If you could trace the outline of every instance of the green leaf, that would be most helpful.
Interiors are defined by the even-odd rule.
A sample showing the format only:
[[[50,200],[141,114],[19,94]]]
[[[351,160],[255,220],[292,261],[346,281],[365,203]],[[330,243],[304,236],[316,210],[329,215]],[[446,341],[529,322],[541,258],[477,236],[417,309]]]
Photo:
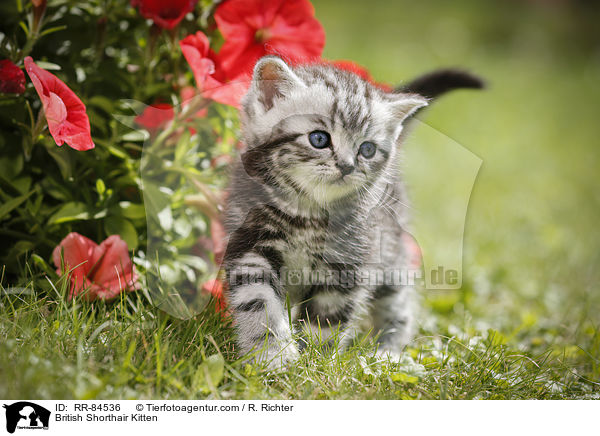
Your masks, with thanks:
[[[67,26],[63,25],[59,26],[56,26],[51,28],[45,29],[42,33],[41,31],[40,36],[45,36],[52,33],[63,30],[67,28]]]
[[[36,61],[37,66],[46,70],[53,70],[58,71],[62,70],[60,65],[45,61]]]
[[[57,224],[73,221],[82,220],[86,220],[90,218],[90,214],[87,207],[84,203],[78,202],[68,202],[61,207],[57,212],[52,215],[48,221],[48,225]]]
[[[69,190],[60,182],[50,177],[46,177],[40,184],[44,193],[49,195],[58,200],[62,202],[66,202],[70,200],[71,196]]]
[[[24,165],[22,153],[19,153],[14,156],[5,156],[0,159],[0,174],[8,180],[15,178],[22,170]]]
[[[40,212],[42,204],[43,204],[44,196],[43,194],[38,194],[35,198],[34,200],[30,201],[27,202],[26,206],[28,211],[33,215],[38,215]]]
[[[48,263],[40,256],[35,253],[31,255],[31,259],[36,266],[45,272],[50,275],[54,274],[54,269],[52,269]]]
[[[92,217],[94,219],[100,219],[105,218],[108,214],[108,209],[104,208],[106,209],[103,209],[94,213]]]
[[[34,189],[27,194],[9,200],[0,206],[0,220],[7,216],[13,210],[22,204],[34,191]]]
[[[143,219],[146,215],[145,208],[143,204],[138,204],[132,203],[128,201],[122,201],[118,203],[121,210],[121,214],[125,217],[131,219]]]
[[[32,251],[35,246],[34,242],[21,240],[15,243],[10,249],[7,255],[10,260],[15,259],[27,252]]]
[[[157,185],[148,181],[144,181],[143,188],[143,192],[144,202],[146,206],[148,213],[152,216],[156,218],[160,212],[170,205],[170,198],[165,192],[161,191]]]
[[[97,95],[87,100],[87,104],[91,106],[95,106],[103,110],[107,114],[112,115],[115,111],[114,105],[112,101],[106,97]]]
[[[30,189],[31,187],[32,179],[31,178],[26,176],[22,176],[12,181],[13,186],[22,194],[26,194]]]
[[[0,173],[0,188],[5,191],[6,194],[10,196],[18,196],[23,194],[27,191],[23,191],[16,186],[15,183],[15,179],[11,179],[10,181],[5,178]]]
[[[110,142],[99,139],[95,139],[96,144],[99,144],[106,148],[109,152],[110,153],[120,159],[126,160],[130,157],[129,156],[124,150],[118,147],[111,144]]]
[[[201,258],[197,256],[185,255],[181,254],[178,256],[178,260],[183,263],[193,268],[200,271],[206,271],[206,262]]]
[[[171,230],[173,225],[173,216],[172,211],[170,207],[165,207],[164,209],[159,212],[156,216],[160,225],[162,229],[167,230]]]
[[[175,149],[175,162],[180,162],[191,148],[189,143],[190,139],[190,132],[186,129],[183,133],[179,139]]]
[[[145,141],[145,140],[149,139],[150,136],[148,132],[144,130],[136,130],[138,131],[133,131],[123,135],[120,139],[124,141],[139,142]]]
[[[56,161],[60,170],[62,177],[66,180],[70,178],[72,174],[71,171],[71,159],[67,149],[66,148],[60,149],[54,144],[48,143],[46,146],[46,148],[51,157]]]
[[[19,25],[23,30],[26,36],[28,37],[29,35],[29,31],[25,22],[21,21],[20,20]]]
[[[129,249],[132,250],[136,249],[138,245],[138,236],[135,228],[131,222],[121,217],[115,216],[111,216],[106,219],[104,223],[104,229],[108,235],[119,235],[127,244]]]
[[[199,390],[205,393],[211,393],[211,388],[215,388],[222,382],[224,375],[224,360],[222,356],[218,354],[210,356],[199,366],[194,375],[192,384],[195,390]]]

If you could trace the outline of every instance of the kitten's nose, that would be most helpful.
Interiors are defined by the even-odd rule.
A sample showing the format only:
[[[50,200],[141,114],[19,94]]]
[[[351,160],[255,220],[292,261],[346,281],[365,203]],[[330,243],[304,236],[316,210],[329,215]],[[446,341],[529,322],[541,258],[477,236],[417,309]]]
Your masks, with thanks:
[[[340,171],[342,175],[343,176],[347,175],[353,172],[355,166],[351,164],[346,162],[338,162],[337,161],[336,166]]]

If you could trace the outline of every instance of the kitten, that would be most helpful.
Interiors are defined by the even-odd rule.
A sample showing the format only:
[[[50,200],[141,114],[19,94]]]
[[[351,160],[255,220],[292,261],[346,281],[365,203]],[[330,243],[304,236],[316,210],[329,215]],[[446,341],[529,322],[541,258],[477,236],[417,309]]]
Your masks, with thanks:
[[[398,149],[404,122],[427,103],[429,99],[455,87],[478,87],[478,79],[458,72],[448,71],[424,77],[395,92],[387,93],[349,72],[325,65],[309,65],[292,68],[279,58],[270,56],[261,59],[256,65],[250,89],[242,102],[242,139],[247,149],[234,171],[226,209],[226,224],[229,240],[224,262],[228,284],[228,298],[237,330],[238,351],[243,354],[257,351],[256,359],[268,361],[273,368],[283,365],[299,357],[299,346],[293,338],[292,331],[339,330],[340,348],[348,345],[364,325],[378,335],[379,353],[399,353],[411,338],[415,321],[415,301],[413,287],[397,282],[383,284],[372,279],[375,270],[390,272],[406,270],[410,253],[402,242],[408,215],[404,191],[398,168]]]

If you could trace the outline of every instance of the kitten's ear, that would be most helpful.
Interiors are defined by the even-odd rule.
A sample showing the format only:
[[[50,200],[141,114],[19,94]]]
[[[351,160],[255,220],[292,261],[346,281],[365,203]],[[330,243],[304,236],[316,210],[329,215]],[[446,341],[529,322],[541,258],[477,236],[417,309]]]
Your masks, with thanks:
[[[402,122],[407,118],[414,114],[419,109],[428,105],[428,100],[424,97],[418,94],[397,94],[391,103],[391,110],[397,121]]]
[[[292,89],[299,86],[304,87],[305,85],[284,61],[277,57],[273,56],[268,56],[260,59],[257,63],[254,70],[252,83],[252,87],[257,96],[259,103],[260,101],[266,110],[272,109],[274,99],[278,97],[282,97],[289,93]]]

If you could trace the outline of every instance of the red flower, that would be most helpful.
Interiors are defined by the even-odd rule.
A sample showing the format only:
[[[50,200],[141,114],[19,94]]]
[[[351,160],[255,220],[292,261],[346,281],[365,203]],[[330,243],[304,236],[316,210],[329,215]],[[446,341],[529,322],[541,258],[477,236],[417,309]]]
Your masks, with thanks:
[[[6,59],[0,61],[0,93],[22,94],[25,90],[25,77],[23,71],[11,61]]]
[[[308,0],[275,0],[271,1],[255,0],[228,0],[217,8],[215,18],[218,27],[224,37],[225,41],[219,52],[221,65],[229,77],[236,77],[242,74],[250,74],[257,60],[267,54],[276,54],[293,64],[301,62],[312,61],[320,58],[325,42],[325,32],[314,16],[314,8]]]
[[[72,232],[65,237],[53,252],[53,260],[59,274],[70,272],[71,287],[69,297],[71,299],[75,295],[81,295],[90,302],[96,299],[108,300],[115,297],[124,290],[136,290],[137,276],[130,258],[127,245],[118,235],[112,235],[99,245],[78,233]],[[61,270],[61,255],[64,262],[64,270]]]
[[[30,57],[25,57],[25,64],[26,70],[42,102],[50,133],[59,146],[66,142],[71,147],[79,151],[95,148],[91,136],[89,119],[87,115],[85,106],[77,96],[68,88],[66,84],[52,74],[37,66]]]
[[[205,34],[199,31],[195,34],[189,35],[179,42],[181,49],[186,59],[192,70],[198,88],[201,92],[203,97],[211,99],[218,102],[239,108],[241,98],[246,92],[249,86],[249,81],[236,78],[229,80],[232,76],[226,77],[217,57],[213,51],[209,48],[209,41]]]
[[[371,76],[367,69],[351,61],[343,60],[336,61],[330,62],[330,64],[342,70],[348,71],[353,73],[365,80],[385,91],[389,93],[392,89],[392,87],[386,84],[376,82]]]
[[[134,120],[137,124],[151,132],[151,133],[164,127],[174,118],[174,109],[169,103],[156,103],[145,108],[142,114],[136,116]]]
[[[153,20],[155,24],[164,29],[173,29],[184,18],[186,14],[192,11],[195,7],[198,0],[131,0],[131,6],[138,8],[140,14],[145,18]]]
[[[222,312],[226,309],[227,305],[224,293],[224,287],[222,281],[217,278],[209,280],[202,285],[202,291],[210,293],[215,299],[217,303],[217,311]]]

